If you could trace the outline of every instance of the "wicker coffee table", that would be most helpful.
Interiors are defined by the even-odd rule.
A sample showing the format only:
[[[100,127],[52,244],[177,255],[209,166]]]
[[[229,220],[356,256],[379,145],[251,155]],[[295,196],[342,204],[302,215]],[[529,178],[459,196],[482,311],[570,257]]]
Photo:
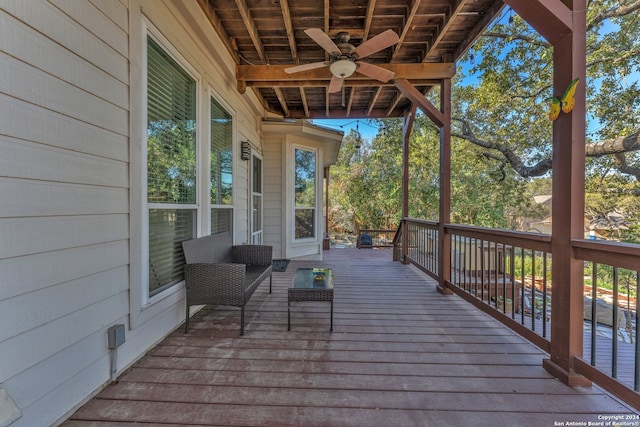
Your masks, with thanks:
[[[330,328],[331,332],[333,329],[333,298],[334,294],[333,283],[333,273],[331,269],[325,268],[300,268],[295,271],[293,282],[293,286],[288,289],[288,330],[291,331],[291,302],[302,301],[326,301],[331,303]]]

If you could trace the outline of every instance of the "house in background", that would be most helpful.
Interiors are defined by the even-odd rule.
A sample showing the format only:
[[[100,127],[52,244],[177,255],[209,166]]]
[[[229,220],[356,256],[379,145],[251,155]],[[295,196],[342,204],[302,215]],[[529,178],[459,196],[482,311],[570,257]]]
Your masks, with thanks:
[[[325,169],[336,160],[343,133],[302,122],[275,121],[252,91],[240,95],[235,82],[235,63],[196,1],[116,0],[84,1],[29,0],[1,2],[0,144],[0,425],[39,426],[55,424],[110,381],[113,351],[108,349],[108,329],[123,324],[124,342],[117,350],[118,374],[184,321],[185,307],[181,240],[230,229],[236,244],[259,243],[274,245],[274,257],[321,258],[323,233],[323,180]]]
[[[619,240],[620,231],[628,229],[628,225],[625,217],[617,213],[613,212],[604,217],[599,217],[593,218],[585,214],[584,219],[584,238],[595,240]],[[551,195],[541,195],[533,197],[536,203],[545,207],[548,214],[546,218],[541,220],[531,219],[525,220],[525,227],[526,231],[532,231],[547,234],[552,234],[552,199]]]

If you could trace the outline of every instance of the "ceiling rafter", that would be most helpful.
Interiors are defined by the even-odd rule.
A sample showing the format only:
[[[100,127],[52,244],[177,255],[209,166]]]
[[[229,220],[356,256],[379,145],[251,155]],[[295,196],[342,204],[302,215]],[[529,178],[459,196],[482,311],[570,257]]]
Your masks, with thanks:
[[[472,29],[468,32],[467,36],[459,46],[453,53],[453,60],[456,60],[462,56],[471,46],[493,19],[494,17],[498,15],[505,6],[501,1],[495,1],[489,9],[481,18]]]
[[[235,0],[236,5],[242,18],[244,25],[246,28],[259,57],[265,65],[269,63],[264,46],[262,42],[258,31],[247,4],[245,0]]]
[[[296,65],[300,63],[299,59],[297,46],[295,38],[288,0],[280,0],[280,4],[286,31],[289,44],[293,61]],[[299,89],[301,101],[304,109],[307,116],[309,115],[309,109],[304,88],[305,87],[300,87]]]
[[[361,44],[368,40],[376,4],[376,0],[369,0],[365,17],[365,21],[362,39]],[[350,93],[347,109],[347,116],[349,116],[357,88],[352,86]]]
[[[424,56],[423,60],[426,60],[433,51],[434,51],[454,22],[456,18],[462,11],[464,7],[469,0],[459,0],[455,6],[456,7],[450,8],[449,13],[445,17],[442,26],[429,44]]]
[[[414,0],[407,16],[406,16],[404,25],[402,31],[400,35],[400,42],[396,45],[393,53],[391,57],[390,62],[394,62],[397,58],[402,44],[412,25],[413,20],[414,20],[422,0]]]
[[[239,62],[238,50],[233,48],[230,42],[231,39],[227,32],[223,26],[218,16],[209,3],[209,0],[198,0],[198,2],[205,15],[229,52],[237,65]]]
[[[365,19],[364,29],[363,33],[362,42],[363,43],[368,40],[369,35],[374,12],[376,4],[376,0],[370,0],[368,3]]]
[[[356,88],[354,87],[352,87],[350,91],[349,99],[347,104],[346,111],[346,116],[349,117],[351,113],[352,108],[355,95]]]
[[[273,89],[275,90],[276,96],[283,110],[284,116],[287,117],[289,116],[289,109],[285,98],[281,88],[277,87]]]
[[[251,13],[245,0],[234,0],[242,17],[243,22],[248,32],[260,59],[267,65],[269,62],[265,49],[260,37],[259,32],[256,26]],[[284,95],[281,88],[275,86],[274,90],[278,101],[286,118],[289,114],[289,109]]]
[[[403,93],[399,90],[395,98],[391,101],[387,110],[387,115],[391,115],[393,111],[397,106],[401,99],[405,98],[404,97]]]
[[[370,101],[369,105],[367,109],[367,115],[369,115],[373,109],[381,92],[382,88],[380,85],[376,90]]]

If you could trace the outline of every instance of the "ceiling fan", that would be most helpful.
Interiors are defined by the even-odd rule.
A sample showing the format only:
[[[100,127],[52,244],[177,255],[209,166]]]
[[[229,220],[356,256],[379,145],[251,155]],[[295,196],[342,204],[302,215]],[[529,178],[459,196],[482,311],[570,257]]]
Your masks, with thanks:
[[[359,60],[395,44],[399,42],[399,36],[391,29],[385,31],[366,41],[357,47],[349,43],[350,35],[346,32],[340,32],[336,37],[337,44],[325,33],[320,28],[310,28],[304,32],[326,51],[331,56],[329,61],[310,63],[287,68],[283,71],[290,74],[328,66],[331,70],[332,76],[328,89],[329,93],[339,92],[343,88],[344,79],[352,75],[356,70],[361,74],[383,82],[389,81],[395,73],[384,68]]]

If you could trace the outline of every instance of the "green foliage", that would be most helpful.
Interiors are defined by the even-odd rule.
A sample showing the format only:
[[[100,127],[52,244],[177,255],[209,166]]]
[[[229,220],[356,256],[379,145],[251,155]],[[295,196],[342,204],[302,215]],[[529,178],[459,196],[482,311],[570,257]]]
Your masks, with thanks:
[[[511,13],[508,8],[494,26],[478,40],[472,50],[474,60],[462,58],[452,88],[452,115],[454,119],[452,149],[452,222],[508,229],[522,229],[524,218],[543,219],[548,213],[545,208],[534,203],[533,196],[552,193],[549,168],[552,151],[552,123],[547,116],[546,98],[563,94],[553,92],[552,46],[515,14],[513,24],[506,18]],[[581,82],[587,90],[588,135],[592,138],[612,138],[634,134],[640,130],[640,88],[636,81],[640,68],[640,7],[637,3],[597,0],[588,3],[587,64],[587,82]],[[402,147],[402,123],[398,120],[377,121],[383,131],[370,141],[364,141],[358,132],[353,131],[345,137],[338,164],[332,168],[331,204],[334,208],[330,216],[344,228],[355,229],[356,224],[368,227],[388,227],[397,224],[401,217]],[[436,220],[438,216],[439,184],[439,134],[424,116],[418,115],[410,140],[409,214],[413,217]],[[619,161],[611,155],[588,158],[586,165],[586,205],[588,215],[604,215],[615,212],[637,219],[640,209],[638,177],[620,172]],[[640,241],[640,227],[632,226],[620,232],[621,239]],[[632,168],[640,168],[640,155],[636,152],[626,152],[626,162]],[[437,94],[435,89],[428,96],[433,103]]]
[[[148,184],[148,202],[153,203],[196,203],[196,183],[195,124],[191,121],[186,120],[180,121],[159,120],[149,123],[147,142]]]
[[[637,294],[637,272],[620,268],[616,268],[616,270],[618,290],[620,294],[630,295],[634,298]],[[596,280],[598,288],[612,290],[614,289],[614,268],[608,265],[598,264],[596,270]],[[585,284],[589,285],[593,285],[593,263],[586,263],[585,268]]]

